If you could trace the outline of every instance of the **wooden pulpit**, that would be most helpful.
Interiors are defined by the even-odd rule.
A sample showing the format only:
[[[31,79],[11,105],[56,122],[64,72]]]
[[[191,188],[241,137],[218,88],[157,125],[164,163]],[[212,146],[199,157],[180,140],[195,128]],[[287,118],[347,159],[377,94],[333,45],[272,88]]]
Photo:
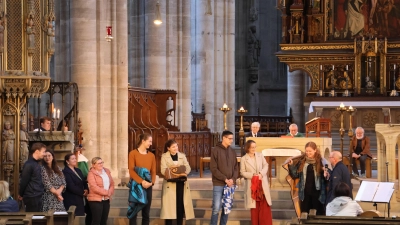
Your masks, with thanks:
[[[331,120],[326,118],[323,118],[317,117],[305,123],[306,131],[306,137],[323,137],[321,136],[327,137],[331,137]]]

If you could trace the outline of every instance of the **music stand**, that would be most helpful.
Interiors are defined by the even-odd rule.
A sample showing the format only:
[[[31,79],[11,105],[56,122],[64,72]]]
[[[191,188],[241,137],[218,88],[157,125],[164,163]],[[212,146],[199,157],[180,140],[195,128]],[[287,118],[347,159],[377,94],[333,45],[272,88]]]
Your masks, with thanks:
[[[367,202],[371,202],[375,204],[378,203],[384,203],[388,204],[388,219],[390,216],[390,202],[392,195],[394,191],[394,183],[390,182],[379,182],[363,181],[360,186],[359,190],[355,199],[357,201]]]

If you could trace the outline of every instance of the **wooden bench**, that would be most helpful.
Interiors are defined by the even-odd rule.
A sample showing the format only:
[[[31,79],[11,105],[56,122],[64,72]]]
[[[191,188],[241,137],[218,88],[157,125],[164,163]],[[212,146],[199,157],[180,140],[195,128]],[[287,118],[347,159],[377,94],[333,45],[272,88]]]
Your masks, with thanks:
[[[46,212],[6,212],[0,213],[0,222],[2,221],[6,224],[25,224],[25,222],[31,220],[31,223],[27,224],[38,225],[74,225],[75,213],[76,206],[70,206],[67,212],[55,212],[54,210],[50,210]]]
[[[200,157],[200,178],[202,178],[203,177],[204,163],[210,163],[210,157]],[[238,171],[239,175],[238,178],[240,178],[240,163],[241,157],[235,157],[237,158],[237,162],[239,163]]]
[[[0,219],[0,225],[14,225],[18,224],[23,225],[32,225],[32,216],[27,215],[25,218],[11,219],[4,218]]]

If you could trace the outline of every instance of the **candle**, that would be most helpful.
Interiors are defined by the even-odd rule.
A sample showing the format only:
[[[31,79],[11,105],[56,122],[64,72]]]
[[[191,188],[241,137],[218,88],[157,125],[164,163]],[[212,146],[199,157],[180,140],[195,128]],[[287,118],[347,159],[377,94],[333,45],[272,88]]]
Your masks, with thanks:
[[[57,109],[57,117],[55,118],[59,119],[60,117],[60,109]]]
[[[322,70],[322,65],[320,65],[320,70]]]
[[[348,70],[348,65],[346,65],[346,70]]]
[[[353,110],[353,107],[351,106],[350,105],[349,110]]]
[[[333,70],[334,70],[335,66],[333,64],[332,69]]]
[[[343,101],[340,105],[340,108],[344,108],[345,107],[343,103]]]
[[[394,70],[396,70],[396,64],[394,64]]]
[[[376,54],[378,49],[377,48],[377,38],[375,36],[375,52]]]
[[[56,110],[57,109],[53,108],[53,112],[52,112],[53,114],[53,118],[56,118]]]
[[[224,102],[223,107],[224,109],[228,108],[227,104],[225,103]]]
[[[243,105],[240,109],[242,111],[244,111]]]

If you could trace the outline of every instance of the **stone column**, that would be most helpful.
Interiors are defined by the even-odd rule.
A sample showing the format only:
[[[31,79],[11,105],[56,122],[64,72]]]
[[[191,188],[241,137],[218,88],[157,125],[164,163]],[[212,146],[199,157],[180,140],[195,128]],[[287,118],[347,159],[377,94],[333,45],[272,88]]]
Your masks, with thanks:
[[[99,116],[97,112],[99,107],[98,103],[99,89],[97,85],[97,81],[99,77],[99,69],[97,66],[97,56],[98,50],[97,46],[98,36],[98,30],[96,14],[98,4],[96,0],[89,0],[85,1],[70,1],[70,25],[71,31],[70,40],[71,62],[70,66],[71,70],[71,81],[77,83],[79,88],[79,116],[83,124],[82,128],[84,133],[83,143],[87,150],[85,154],[90,161],[93,156],[100,156],[100,152],[98,142],[98,133],[99,135],[98,124]]]
[[[89,160],[96,155],[103,158],[105,162],[105,167],[110,168],[114,177],[123,178],[128,177],[127,168],[127,118],[128,97],[127,88],[127,14],[127,3],[117,4],[117,0],[107,1],[100,1],[91,0],[87,1],[71,1],[70,19],[71,27],[71,80],[77,83],[79,88],[79,116],[83,124],[83,142],[87,150],[85,154]],[[113,26],[113,41],[107,42],[104,38],[106,33],[105,26]]]
[[[116,19],[116,41],[112,43],[116,46],[117,55],[116,60],[114,63],[114,67],[116,67],[116,73],[114,76],[116,86],[113,87],[116,98],[116,107],[113,111],[114,124],[116,136],[116,143],[118,151],[116,157],[118,161],[114,163],[119,167],[118,174],[118,178],[129,178],[127,153],[128,139],[128,125],[127,121],[128,115],[128,51],[127,53],[128,45],[128,40],[127,17],[128,13],[127,8],[127,2],[120,3],[118,0],[114,0]]]
[[[290,72],[288,68],[288,90],[287,94],[288,110],[292,108],[292,113],[294,122],[297,124],[301,133],[305,132],[305,127],[304,123],[305,123],[304,109],[304,105],[303,103],[305,95],[303,87],[304,83],[305,76],[303,72],[299,70],[294,71]]]
[[[70,16],[69,12],[70,8],[70,1],[55,1],[56,24],[55,35],[56,35],[55,42],[55,48],[54,61],[51,63],[54,64],[54,74],[51,74],[52,78],[57,82],[68,81],[72,78],[70,76],[71,74],[70,68],[69,66],[71,62],[69,57],[70,53],[70,32],[69,28],[70,20]]]
[[[197,16],[191,17],[191,33],[192,37],[191,46],[193,58],[191,65],[193,79],[192,80],[192,95],[193,111],[199,114],[202,110],[202,106],[204,103],[208,118],[209,128],[211,125],[211,112],[214,107],[211,101],[207,101],[207,95],[213,98],[214,92],[214,61],[214,16],[212,15],[206,14],[207,10],[207,0],[191,0],[192,8],[192,14]],[[212,7],[212,11],[214,11],[214,7]],[[207,87],[207,91],[203,90]]]
[[[201,112],[201,106],[204,102],[205,108],[206,118],[211,131],[218,132],[223,131],[223,114],[219,109],[225,102],[232,110],[227,115],[228,130],[234,131],[234,118],[236,109],[235,100],[235,68],[234,55],[235,43],[234,39],[235,29],[235,4],[234,0],[230,0],[216,1],[212,2],[212,15],[206,14],[207,0],[197,1],[192,1],[195,8],[196,19],[192,25],[192,34],[195,33],[195,39],[192,43],[192,50],[195,56],[193,64],[192,63],[195,79],[191,84],[196,90],[193,91],[194,95],[192,100],[194,104],[196,112]]]

